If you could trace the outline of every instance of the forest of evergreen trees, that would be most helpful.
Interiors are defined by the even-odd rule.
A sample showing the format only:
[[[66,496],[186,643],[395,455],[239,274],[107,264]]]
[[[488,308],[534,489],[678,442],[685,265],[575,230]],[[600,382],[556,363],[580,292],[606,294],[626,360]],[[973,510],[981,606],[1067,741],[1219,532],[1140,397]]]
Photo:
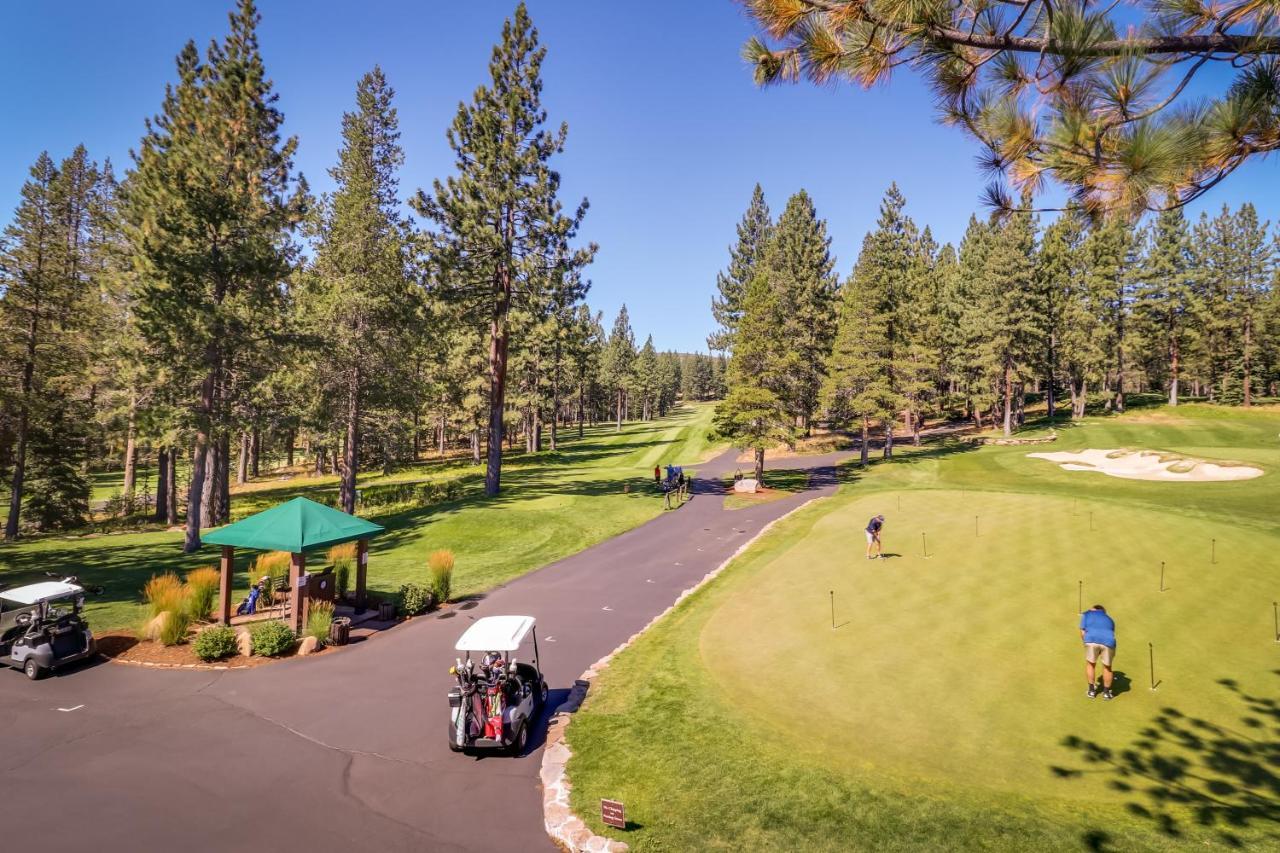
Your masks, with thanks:
[[[905,213],[906,201],[895,184],[885,193],[875,229],[866,235],[850,276],[837,283],[825,224],[804,191],[795,194],[775,221],[757,185],[711,307],[719,327],[707,343],[732,353],[727,372],[728,393],[716,416],[720,431],[756,451],[759,474],[765,449],[808,433],[814,420],[861,433],[864,462],[871,432],[882,435],[884,456],[892,455],[895,429],[917,444],[926,417],[970,418],[979,429],[999,427],[1007,436],[1024,424],[1029,395],[1045,401],[1048,418],[1082,418],[1089,406],[1123,412],[1127,394],[1159,391],[1171,406],[1188,397],[1247,407],[1280,391],[1280,231],[1261,221],[1250,203],[1190,221],[1179,207],[1137,223],[1118,217],[1096,222],[1069,210],[1046,224],[1030,211],[984,220],[972,216],[959,247],[937,244],[928,226],[921,228]]]
[[[187,549],[199,546],[199,530],[229,520],[232,481],[244,482],[268,464],[302,465],[341,476],[340,505],[351,513],[360,471],[401,465],[429,452],[467,452],[486,465],[486,491],[499,491],[502,447],[555,448],[559,432],[592,423],[661,416],[678,398],[711,399],[723,392],[724,358],[657,352],[650,337],[637,346],[624,306],[610,330],[583,302],[589,285],[582,275],[596,248],[575,241],[587,202],[565,212],[551,161],[565,146],[567,127],[550,125],[540,103],[542,48],[523,4],[507,22],[490,64],[491,80],[461,106],[447,138],[456,155],[456,173],[406,197],[397,181],[403,155],[392,86],[376,66],[357,83],[331,170],[333,192],[315,196],[292,166],[298,140],[281,136],[282,116],[259,52],[255,4],[245,0],[231,14],[228,34],[201,54],[192,42],[181,50],[156,116],[140,125],[141,139],[122,175],[80,146],[59,162],[46,153],[37,158],[0,245],[0,475],[9,506],[4,536],[79,525],[90,516],[90,474],[123,467],[122,503],[129,510],[187,528]],[[141,499],[137,475],[140,463],[158,472],[154,492]]]

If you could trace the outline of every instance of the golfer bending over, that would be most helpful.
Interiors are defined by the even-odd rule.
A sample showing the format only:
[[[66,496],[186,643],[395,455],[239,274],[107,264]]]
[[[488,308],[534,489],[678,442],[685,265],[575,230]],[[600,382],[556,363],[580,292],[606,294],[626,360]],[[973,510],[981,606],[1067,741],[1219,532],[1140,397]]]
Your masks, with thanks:
[[[1088,682],[1088,698],[1094,698],[1097,694],[1098,690],[1095,678],[1095,662],[1100,662],[1103,669],[1103,699],[1108,700],[1114,698],[1112,691],[1113,673],[1112,666],[1116,648],[1115,625],[1114,621],[1100,604],[1096,604],[1081,615],[1080,630],[1085,649],[1086,667],[1086,675]]]
[[[882,546],[880,538],[880,533],[884,520],[884,515],[877,515],[870,520],[865,530],[867,542],[866,555],[868,559],[874,559],[882,556]],[[872,552],[874,548],[875,553]]]

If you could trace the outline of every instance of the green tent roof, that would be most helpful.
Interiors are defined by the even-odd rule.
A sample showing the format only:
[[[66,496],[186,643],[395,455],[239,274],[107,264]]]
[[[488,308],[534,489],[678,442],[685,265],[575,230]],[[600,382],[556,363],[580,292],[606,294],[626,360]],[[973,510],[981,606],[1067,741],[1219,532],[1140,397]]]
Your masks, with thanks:
[[[383,527],[318,503],[303,497],[298,497],[229,525],[214,530],[202,535],[202,543],[262,550],[275,550],[296,553],[368,537],[383,532]]]

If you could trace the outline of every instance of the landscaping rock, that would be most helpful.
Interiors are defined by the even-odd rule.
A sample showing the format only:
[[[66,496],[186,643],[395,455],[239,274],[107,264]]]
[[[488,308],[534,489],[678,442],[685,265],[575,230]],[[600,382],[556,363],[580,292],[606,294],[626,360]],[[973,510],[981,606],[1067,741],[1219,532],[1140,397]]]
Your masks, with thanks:
[[[753,478],[743,478],[734,482],[734,491],[737,493],[746,493],[753,494],[757,492],[759,487],[758,481]]]
[[[307,636],[302,639],[298,647],[297,654],[303,656],[311,654],[315,652],[319,649],[319,643],[316,637],[312,636]]]

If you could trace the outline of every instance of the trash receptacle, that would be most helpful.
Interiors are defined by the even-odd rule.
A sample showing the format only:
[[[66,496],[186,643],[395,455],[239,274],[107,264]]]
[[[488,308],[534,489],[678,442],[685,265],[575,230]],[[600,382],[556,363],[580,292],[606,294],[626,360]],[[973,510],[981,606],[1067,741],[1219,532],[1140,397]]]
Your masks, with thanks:
[[[394,621],[396,617],[396,602],[384,601],[379,604],[379,621]]]
[[[339,617],[333,617],[329,634],[329,640],[332,645],[345,645],[349,643],[351,621],[349,617],[337,616]]]

